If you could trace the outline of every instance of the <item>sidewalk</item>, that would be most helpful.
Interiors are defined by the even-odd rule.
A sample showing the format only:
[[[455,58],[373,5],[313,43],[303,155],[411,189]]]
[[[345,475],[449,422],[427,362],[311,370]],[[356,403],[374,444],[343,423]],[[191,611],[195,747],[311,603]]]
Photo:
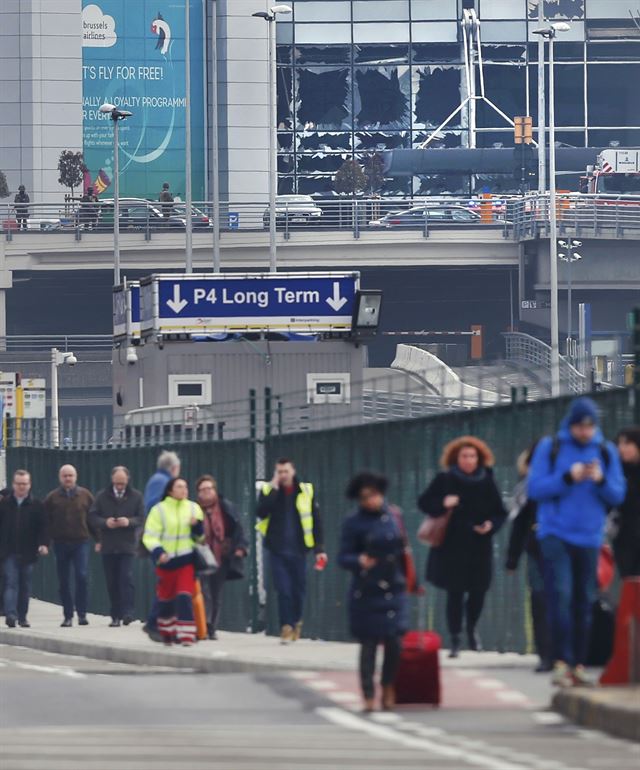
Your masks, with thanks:
[[[640,742],[640,684],[621,687],[581,688],[559,691],[553,698],[553,708],[576,723],[591,729],[596,729],[626,739]]]
[[[259,634],[219,632],[219,641],[203,641],[190,648],[166,648],[162,644],[151,642],[141,629],[139,621],[128,627],[108,628],[109,617],[88,614],[90,625],[85,627],[60,628],[61,608],[56,605],[34,600],[30,604],[30,629],[0,627],[0,643],[20,646],[68,655],[76,655],[122,663],[180,668],[213,673],[261,672],[281,670],[338,671],[353,671],[357,660],[356,644],[302,639],[294,644],[282,646],[277,638]],[[441,663],[444,667],[489,669],[502,668],[531,668],[535,662],[535,657],[511,653],[503,654],[490,652],[480,653],[465,652],[455,662],[441,655]]]

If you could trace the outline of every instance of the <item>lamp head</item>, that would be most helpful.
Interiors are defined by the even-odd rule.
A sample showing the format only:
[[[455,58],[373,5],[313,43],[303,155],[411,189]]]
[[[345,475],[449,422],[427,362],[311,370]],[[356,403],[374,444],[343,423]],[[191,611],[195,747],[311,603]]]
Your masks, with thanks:
[[[271,7],[270,10],[271,14],[275,15],[280,14],[287,15],[292,14],[292,9],[290,6],[282,4],[278,4]]]
[[[99,111],[104,114],[111,113],[116,109],[115,105],[111,104],[112,103],[105,102],[100,106]]]

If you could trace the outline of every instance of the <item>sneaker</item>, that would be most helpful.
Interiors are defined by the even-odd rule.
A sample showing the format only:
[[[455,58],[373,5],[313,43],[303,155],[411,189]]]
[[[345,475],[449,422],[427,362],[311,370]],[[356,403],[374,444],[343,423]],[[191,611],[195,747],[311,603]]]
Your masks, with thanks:
[[[121,624],[119,619],[112,619],[112,620],[109,625],[109,627],[113,628],[120,627]]]
[[[125,616],[122,621],[123,626],[127,626],[134,622],[134,618],[131,616]]]
[[[287,624],[281,627],[280,643],[284,645],[288,644],[294,640],[294,628],[290,625]]]
[[[292,637],[292,642],[298,641],[301,637],[303,625],[303,621],[299,621],[293,628]]]
[[[152,628],[145,624],[142,629],[152,641],[160,643],[164,641],[163,637],[157,629]]]
[[[574,686],[581,687],[592,687],[593,683],[587,673],[583,665],[578,665],[571,671]]]
[[[61,624],[61,627],[65,628],[70,627],[72,627],[73,623],[71,618],[65,618]]]
[[[6,623],[7,627],[11,628],[15,628],[17,622],[15,618],[16,617],[12,617],[8,616],[7,618],[6,616]]]
[[[18,621],[18,625],[22,628],[30,628],[31,626],[27,619],[23,619]]]
[[[81,626],[85,626],[89,625],[89,621],[85,615],[82,615],[78,616],[78,624]]]
[[[571,687],[574,683],[572,673],[568,665],[562,661],[556,661],[553,668],[552,679],[552,685],[559,687]]]

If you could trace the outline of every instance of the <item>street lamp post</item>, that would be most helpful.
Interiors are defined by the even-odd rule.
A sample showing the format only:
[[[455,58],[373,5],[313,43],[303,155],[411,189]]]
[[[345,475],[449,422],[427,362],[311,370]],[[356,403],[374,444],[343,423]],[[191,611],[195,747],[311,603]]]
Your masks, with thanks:
[[[582,260],[582,255],[575,250],[582,245],[582,242],[573,239],[568,241],[561,240],[557,243],[565,252],[558,252],[558,258],[567,264],[567,327],[566,354],[568,358],[573,357],[572,348],[572,263]]]
[[[114,255],[114,285],[120,285],[120,247],[119,243],[120,225],[120,209],[119,205],[120,199],[119,158],[119,122],[133,115],[129,111],[117,109],[114,104],[104,103],[100,108],[100,113],[109,114],[114,126],[114,233],[113,237]]]
[[[270,7],[269,11],[253,13],[253,16],[265,19],[268,24],[269,66],[269,162],[268,166],[269,182],[270,268],[270,272],[277,272],[276,218],[277,166],[277,73],[276,50],[276,24],[277,16],[291,14],[292,10],[290,6],[279,4]]]
[[[66,364],[73,367],[77,362],[75,354],[68,351],[66,352],[60,351],[55,347],[51,349],[51,443],[54,448],[58,448],[60,444],[59,417],[58,371],[59,366]]]
[[[550,210],[550,299],[551,363],[551,391],[553,396],[560,396],[560,366],[558,300],[557,209],[556,188],[556,158],[555,135],[555,89],[554,66],[554,43],[558,33],[569,31],[570,27],[564,22],[557,22],[546,27],[534,30],[533,34],[540,35],[549,42],[549,184]]]

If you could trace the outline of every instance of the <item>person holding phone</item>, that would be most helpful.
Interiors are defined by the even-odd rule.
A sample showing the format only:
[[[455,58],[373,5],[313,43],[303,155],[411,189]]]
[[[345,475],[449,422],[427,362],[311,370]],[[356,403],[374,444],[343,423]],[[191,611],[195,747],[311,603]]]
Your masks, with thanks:
[[[493,475],[494,455],[485,442],[473,436],[463,436],[445,445],[440,462],[442,469],[419,498],[418,507],[429,516],[437,518],[452,512],[442,546],[430,548],[427,569],[427,581],[447,592],[447,622],[451,640],[450,657],[458,658],[462,644],[463,617],[466,616],[466,627],[469,649],[481,652],[482,646],[477,627],[492,578],[492,539],[505,521],[507,514]]]
[[[626,484],[619,455],[614,445],[604,440],[600,427],[597,405],[588,397],[579,397],[572,402],[556,436],[541,439],[532,457],[528,483],[528,496],[537,503],[537,535],[542,553],[545,592],[549,615],[552,655],[554,662],[552,683],[560,687],[591,684],[584,669],[588,651],[593,606],[596,596],[598,555],[604,539],[605,524],[609,508],[621,504],[625,498]]]
[[[265,547],[268,552],[272,578],[278,598],[278,605],[281,633],[281,644],[298,641],[302,632],[304,603],[306,592],[307,556],[310,551],[315,552],[315,569],[320,570],[324,569],[328,561],[324,548],[322,522],[313,484],[301,481],[298,477],[294,463],[288,458],[283,457],[277,460],[271,482],[263,484],[260,491],[257,508],[258,523],[256,529],[263,534]]]
[[[89,513],[89,519],[98,538],[95,548],[96,552],[101,553],[106,583],[110,601],[111,628],[129,624],[134,620],[135,610],[133,567],[137,546],[137,533],[144,523],[144,502],[142,493],[130,486],[130,474],[125,466],[117,466],[112,469],[110,483],[105,489],[98,493]]]

